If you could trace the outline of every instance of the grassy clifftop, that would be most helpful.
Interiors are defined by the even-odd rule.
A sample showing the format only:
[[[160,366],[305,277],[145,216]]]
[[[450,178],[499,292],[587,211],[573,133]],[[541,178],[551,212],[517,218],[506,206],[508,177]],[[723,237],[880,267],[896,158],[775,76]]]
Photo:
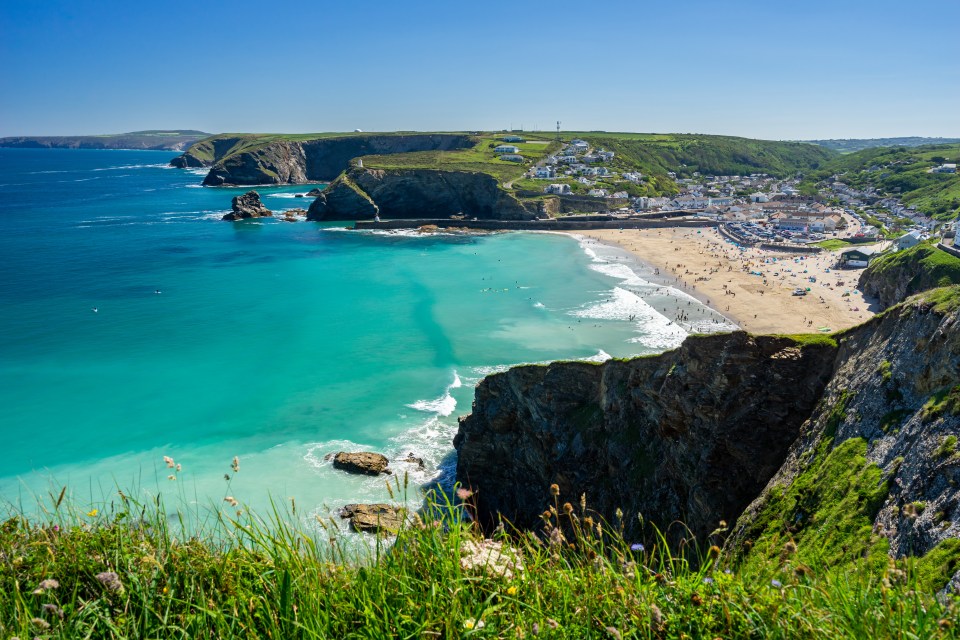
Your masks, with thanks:
[[[161,150],[179,150],[210,135],[201,131],[189,130],[148,130],[127,133],[80,136],[28,136],[0,138],[0,147],[31,148],[69,148],[92,149],[130,149]]]

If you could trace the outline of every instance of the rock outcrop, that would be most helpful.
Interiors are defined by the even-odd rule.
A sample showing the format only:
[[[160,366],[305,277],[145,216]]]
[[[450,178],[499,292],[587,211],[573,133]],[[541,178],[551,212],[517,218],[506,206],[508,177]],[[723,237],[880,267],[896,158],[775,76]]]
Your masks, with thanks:
[[[472,415],[462,418],[454,444],[458,452],[457,480],[475,490],[479,519],[487,526],[494,524],[499,514],[521,528],[537,525],[552,484],[557,484],[566,500],[575,501],[584,493],[593,509],[611,519],[617,507],[632,515],[625,524],[629,534],[639,529],[636,513],[664,525],[679,519],[700,535],[714,529],[720,519],[734,520],[759,492],[778,468],[829,378],[836,348],[825,340],[803,345],[792,339],[736,333],[687,339],[679,349],[658,356],[597,364],[578,362],[519,367],[485,378],[477,388]]]
[[[222,220],[229,221],[235,221],[245,219],[265,217],[271,217],[273,214],[261,201],[259,194],[255,191],[250,191],[242,195],[234,197],[232,201],[232,211],[222,217]]]
[[[396,533],[403,525],[407,513],[403,508],[387,504],[377,503],[379,504],[348,504],[340,510],[340,516],[345,519],[349,519],[351,527],[354,531],[376,533]]]
[[[858,285],[866,297],[876,297],[884,308],[897,303],[909,296],[932,288],[960,284],[960,259],[930,244],[921,244],[909,249],[876,258],[861,275]]]
[[[381,217],[394,219],[413,218],[448,218],[459,215],[469,218],[518,220],[535,218],[537,214],[528,210],[513,196],[501,188],[494,177],[483,173],[421,169],[393,169],[389,170],[354,168],[339,177],[325,189],[309,208],[308,220],[355,220],[372,219],[377,212]]]
[[[387,458],[381,454],[369,452],[359,452],[355,453],[339,452],[334,456],[333,463],[333,467],[351,473],[370,475],[379,475],[383,473],[390,473],[388,469],[389,462]]]
[[[585,492],[588,504],[616,527],[616,508],[622,508],[627,536],[644,536],[637,514],[664,529],[678,519],[702,540],[723,520],[732,525],[728,545],[735,553],[782,554],[788,540],[810,555],[835,563],[873,557],[885,568],[886,556],[917,556],[942,573],[943,583],[960,569],[960,335],[960,286],[923,292],[856,328],[835,336],[780,337],[743,334],[688,338],[679,349],[657,356],[601,364],[571,363],[519,367],[485,378],[478,387],[472,415],[462,418],[455,442],[459,455],[457,479],[474,490],[479,520],[490,527],[500,514],[522,527],[537,527],[539,514],[550,503],[549,484],[559,484],[562,500],[574,502]]]

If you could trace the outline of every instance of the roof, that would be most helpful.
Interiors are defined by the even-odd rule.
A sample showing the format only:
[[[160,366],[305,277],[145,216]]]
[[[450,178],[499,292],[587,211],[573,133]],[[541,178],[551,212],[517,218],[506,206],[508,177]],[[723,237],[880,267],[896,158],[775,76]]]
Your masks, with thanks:
[[[843,251],[840,255],[846,256],[846,255],[855,253],[867,256],[871,256],[880,252],[876,247],[863,247],[861,248],[851,248]]]

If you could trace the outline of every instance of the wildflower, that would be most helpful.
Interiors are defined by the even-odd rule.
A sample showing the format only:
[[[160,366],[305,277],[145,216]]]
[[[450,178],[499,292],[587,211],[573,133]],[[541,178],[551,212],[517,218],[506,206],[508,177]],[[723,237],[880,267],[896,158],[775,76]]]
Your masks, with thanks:
[[[466,500],[473,496],[474,492],[468,488],[459,487],[456,492],[457,497],[461,500]]]
[[[60,530],[60,529],[59,525],[54,525],[53,529],[55,532],[59,532]]]
[[[182,465],[179,463],[177,463],[175,468],[178,473],[182,470]]]
[[[615,627],[609,626],[604,629],[610,636],[616,640],[621,640],[622,637],[619,631]]]
[[[100,511],[96,508],[93,509],[87,513],[87,516],[93,518],[97,516],[99,512]]]
[[[115,572],[102,572],[96,575],[96,579],[109,591],[117,593],[121,593],[125,590],[118,576]]]
[[[235,474],[239,472],[239,457],[234,455],[231,466]]]
[[[557,496],[560,494],[560,490],[558,484],[555,484],[555,483],[550,485],[550,492],[552,496]]]
[[[535,635],[539,635],[540,628],[538,623],[534,622],[532,626],[532,634]]]
[[[230,496],[226,496],[224,499],[224,502],[227,502],[230,506],[234,508],[238,506],[238,502],[234,497]]]
[[[724,569],[723,573],[726,575],[732,575],[732,569],[731,571],[728,567],[727,569]]]
[[[714,583],[714,579],[710,577],[706,577],[703,579],[703,583],[706,584],[712,584]]]
[[[176,479],[176,476],[172,474],[170,475],[168,475],[167,479],[173,481],[177,480]]]
[[[717,545],[712,545],[708,551],[708,556],[712,559],[719,557],[721,550]]]
[[[638,552],[644,552],[645,548],[643,544],[641,543],[635,543],[630,546],[631,551]]]
[[[574,509],[570,502],[566,502],[568,503],[564,503],[563,508],[564,512],[568,515],[572,514]]]
[[[506,592],[508,596],[514,596],[518,593],[518,588],[515,586],[511,586],[507,588]]]
[[[46,630],[50,628],[50,624],[44,620],[39,618],[34,618],[30,621],[34,626],[41,630]]]
[[[56,616],[62,619],[64,615],[63,611],[55,604],[44,604],[42,607],[44,613]]]
[[[168,586],[164,586],[162,590],[162,592],[164,595],[169,593],[169,588]]]
[[[618,520],[622,520],[623,516],[623,514],[622,510],[618,507],[615,511],[615,516]]]
[[[168,456],[163,456],[163,460],[168,468],[174,468],[175,464],[175,463],[172,457]]]
[[[588,516],[583,519],[584,526],[591,529],[594,523],[592,517]]]
[[[546,623],[550,628],[554,630],[558,629],[560,625],[559,624],[558,622],[551,618],[547,618]]]
[[[551,511],[547,510],[545,510],[541,516],[544,520],[548,521],[551,519],[552,515]]]
[[[771,580],[771,586],[775,587],[776,588],[782,588],[782,583],[778,580],[775,579]]]
[[[486,624],[481,620],[474,620],[473,618],[469,618],[464,621],[464,628],[470,630],[483,628]]]
[[[47,590],[59,588],[59,584],[58,580],[54,579],[45,579],[39,583],[38,588],[41,590]]]

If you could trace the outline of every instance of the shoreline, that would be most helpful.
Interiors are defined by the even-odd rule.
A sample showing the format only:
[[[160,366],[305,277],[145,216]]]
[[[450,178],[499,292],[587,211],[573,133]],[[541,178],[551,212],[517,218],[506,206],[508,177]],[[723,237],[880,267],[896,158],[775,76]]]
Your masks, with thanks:
[[[741,247],[720,236],[714,229],[680,228],[593,230],[566,233],[581,242],[583,237],[628,253],[650,273],[638,275],[654,284],[673,288],[697,300],[742,329],[754,334],[799,333],[826,333],[848,328],[869,320],[877,311],[875,301],[865,299],[855,286],[862,269],[833,270],[837,252],[825,252],[816,256],[793,254]],[[793,296],[797,287],[806,290],[808,295]]]

